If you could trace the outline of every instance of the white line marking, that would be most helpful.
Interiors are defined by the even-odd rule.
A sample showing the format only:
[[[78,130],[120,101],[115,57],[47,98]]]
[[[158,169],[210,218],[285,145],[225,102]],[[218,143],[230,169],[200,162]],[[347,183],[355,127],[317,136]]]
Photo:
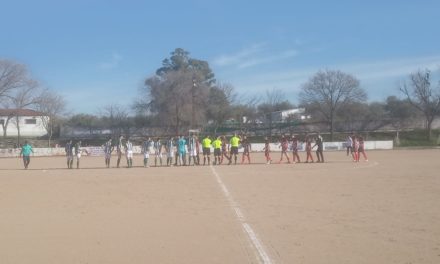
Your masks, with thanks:
[[[253,246],[258,253],[257,258],[260,263],[266,264],[270,264],[274,263],[266,252],[264,248],[265,248],[261,241],[259,240],[257,235],[251,227],[246,221],[246,219],[243,214],[239,206],[235,201],[226,186],[223,182],[213,166],[210,166],[211,170],[215,177],[230,205],[234,211],[236,215],[237,219],[241,224],[244,231],[247,235]]]

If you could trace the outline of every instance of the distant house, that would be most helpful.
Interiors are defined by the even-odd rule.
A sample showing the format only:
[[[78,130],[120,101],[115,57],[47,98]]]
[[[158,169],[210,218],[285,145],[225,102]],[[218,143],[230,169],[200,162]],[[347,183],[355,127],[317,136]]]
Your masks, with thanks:
[[[20,128],[20,135],[28,137],[36,137],[43,136],[47,134],[47,132],[43,124],[43,115],[42,113],[29,109],[0,109],[0,135],[3,136],[5,127],[6,127],[7,136],[17,136],[18,134],[17,123],[16,116],[18,116],[18,124]],[[49,117],[44,117],[46,119]]]
[[[305,109],[303,108],[294,108],[296,109],[291,109],[287,110],[272,112],[271,115],[272,122],[285,122],[290,119],[303,120],[308,119],[311,117],[307,115],[306,116]]]

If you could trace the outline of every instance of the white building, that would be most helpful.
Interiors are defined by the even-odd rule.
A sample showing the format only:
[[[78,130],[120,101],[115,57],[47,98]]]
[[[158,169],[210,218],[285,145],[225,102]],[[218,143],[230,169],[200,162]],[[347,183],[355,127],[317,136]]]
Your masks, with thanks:
[[[16,115],[18,114],[18,124],[20,128],[20,132],[21,136],[30,137],[36,137],[43,136],[47,134],[47,132],[43,124],[43,120],[42,113],[33,110],[27,109],[0,109],[0,136],[4,136],[4,129],[6,125],[7,136],[17,136],[18,134]],[[44,117],[46,119],[49,117]]]
[[[299,120],[309,119],[310,117],[305,114],[305,108],[294,108],[296,109],[291,109],[287,110],[272,112],[271,114],[272,122],[284,122],[288,119],[290,118]]]

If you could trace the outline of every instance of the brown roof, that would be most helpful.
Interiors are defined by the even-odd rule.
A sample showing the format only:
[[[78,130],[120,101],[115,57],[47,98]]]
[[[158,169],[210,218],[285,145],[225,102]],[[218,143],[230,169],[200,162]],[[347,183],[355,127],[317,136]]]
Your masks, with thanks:
[[[28,109],[0,109],[0,116],[4,116],[17,115],[17,114],[20,116],[41,116],[44,114],[42,113],[34,110]]]

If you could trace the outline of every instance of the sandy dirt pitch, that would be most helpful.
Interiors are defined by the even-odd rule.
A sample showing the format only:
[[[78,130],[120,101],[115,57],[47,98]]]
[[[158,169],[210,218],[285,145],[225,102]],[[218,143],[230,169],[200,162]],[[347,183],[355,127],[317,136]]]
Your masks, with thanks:
[[[0,158],[0,264],[95,263],[286,263],[434,263],[440,263],[440,150],[400,150],[396,151],[369,151],[369,162],[354,163],[342,152],[325,153],[328,162],[323,164],[263,164],[263,153],[253,153],[253,159],[260,164],[253,165],[156,168],[104,168],[103,157],[84,157],[81,162],[82,169],[65,170],[65,157],[32,158],[29,171],[21,169],[21,159]],[[135,156],[134,166],[140,166],[142,162],[140,156]],[[273,159],[279,159],[278,153],[272,153]],[[112,167],[117,162],[113,156]]]

